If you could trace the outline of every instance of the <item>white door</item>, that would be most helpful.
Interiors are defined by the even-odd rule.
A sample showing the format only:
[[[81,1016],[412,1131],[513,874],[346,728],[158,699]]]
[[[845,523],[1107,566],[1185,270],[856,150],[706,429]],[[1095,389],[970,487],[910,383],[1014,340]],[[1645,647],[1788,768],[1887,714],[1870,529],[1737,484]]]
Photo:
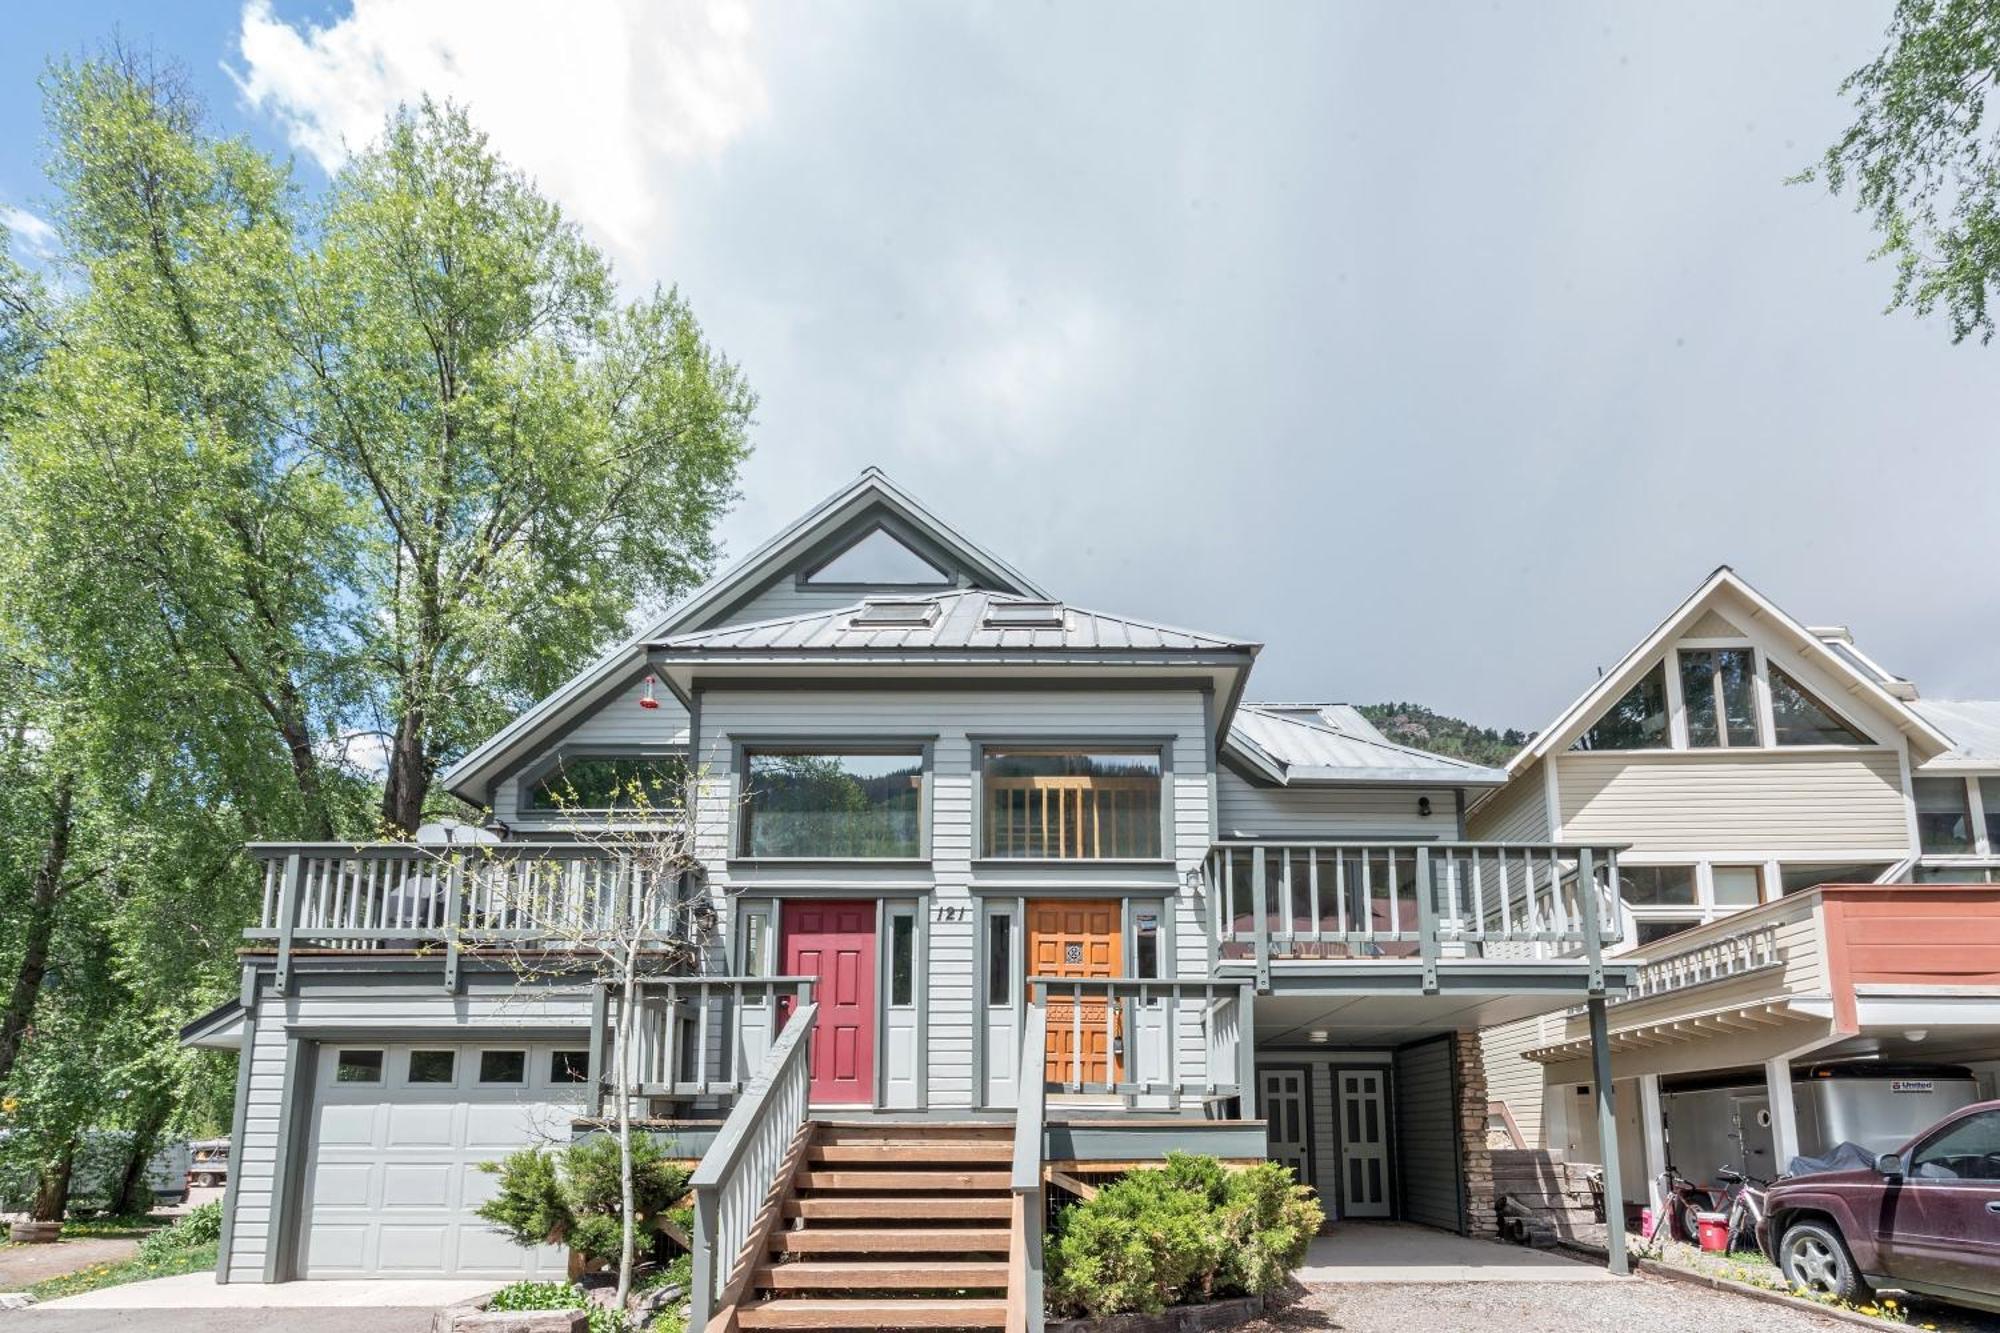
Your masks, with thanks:
[[[520,1248],[473,1211],[493,1193],[497,1179],[478,1168],[528,1145],[566,1143],[583,1100],[586,1051],[575,1045],[326,1042],[319,1049],[304,1180],[297,1275],[309,1278],[349,1278],[373,1276],[517,1278],[563,1276],[567,1257],[561,1247]]]
[[[1309,1073],[1306,1069],[1286,1068],[1259,1070],[1260,1107],[1267,1125],[1267,1157],[1289,1167],[1300,1184],[1314,1184],[1309,1139]]]
[[[1386,1070],[1336,1069],[1336,1114],[1340,1132],[1341,1188],[1341,1215],[1345,1218],[1390,1217],[1388,1130],[1386,1096]]]

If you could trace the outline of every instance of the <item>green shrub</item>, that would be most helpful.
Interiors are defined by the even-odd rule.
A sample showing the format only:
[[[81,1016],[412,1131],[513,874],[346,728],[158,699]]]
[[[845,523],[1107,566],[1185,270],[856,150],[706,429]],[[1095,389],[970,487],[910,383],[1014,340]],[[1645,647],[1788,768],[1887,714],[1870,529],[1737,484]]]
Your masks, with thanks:
[[[218,1242],[222,1227],[222,1209],[220,1201],[212,1201],[191,1209],[171,1225],[148,1234],[139,1244],[140,1256],[150,1262],[161,1262],[178,1252]]]
[[[580,1286],[566,1282],[545,1282],[521,1281],[499,1289],[490,1300],[487,1308],[494,1311],[538,1311],[582,1308],[587,1302]]]
[[[518,1244],[529,1247],[552,1242],[564,1244],[593,1260],[615,1260],[621,1251],[621,1217],[620,1154],[615,1136],[595,1135],[554,1151],[537,1147],[516,1152],[497,1164],[483,1164],[482,1169],[501,1177],[499,1192],[477,1210]],[[685,1193],[689,1172],[665,1156],[665,1150],[649,1137],[637,1136],[633,1141],[635,1218],[639,1253],[648,1253],[667,1210]]]
[[[1119,1313],[1157,1313],[1171,1306],[1231,1295],[1264,1294],[1276,1289],[1303,1257],[1306,1244],[1319,1227],[1323,1215],[1310,1189],[1295,1185],[1288,1170],[1273,1163],[1231,1174],[1214,1158],[1174,1152],[1164,1167],[1133,1172],[1101,1190],[1093,1199],[1060,1213],[1046,1252],[1049,1303],[1057,1312],[1095,1317]]]

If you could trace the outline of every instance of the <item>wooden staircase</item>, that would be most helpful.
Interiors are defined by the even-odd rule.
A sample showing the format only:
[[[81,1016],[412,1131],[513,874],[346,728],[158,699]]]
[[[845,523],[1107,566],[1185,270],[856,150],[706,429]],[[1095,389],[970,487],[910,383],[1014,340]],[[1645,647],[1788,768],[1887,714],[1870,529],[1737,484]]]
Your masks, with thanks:
[[[721,1312],[709,1333],[740,1329],[993,1329],[1006,1327],[1013,1125],[982,1123],[906,1124],[837,1120],[812,1122],[805,1150],[738,1304]]]

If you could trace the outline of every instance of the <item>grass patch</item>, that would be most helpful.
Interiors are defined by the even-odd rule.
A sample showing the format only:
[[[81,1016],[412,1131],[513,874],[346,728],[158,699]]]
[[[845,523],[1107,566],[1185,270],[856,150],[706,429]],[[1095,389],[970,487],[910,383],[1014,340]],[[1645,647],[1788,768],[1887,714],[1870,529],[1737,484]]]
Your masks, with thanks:
[[[156,1216],[119,1216],[65,1221],[60,1236],[61,1241],[93,1239],[140,1239],[164,1226],[172,1219]],[[0,1249],[21,1248],[9,1239],[4,1226],[0,1226]]]
[[[127,1283],[200,1271],[212,1271],[217,1264],[218,1244],[210,1243],[174,1251],[160,1258],[135,1257],[122,1262],[92,1265],[77,1272],[32,1284],[27,1290],[40,1302]]]

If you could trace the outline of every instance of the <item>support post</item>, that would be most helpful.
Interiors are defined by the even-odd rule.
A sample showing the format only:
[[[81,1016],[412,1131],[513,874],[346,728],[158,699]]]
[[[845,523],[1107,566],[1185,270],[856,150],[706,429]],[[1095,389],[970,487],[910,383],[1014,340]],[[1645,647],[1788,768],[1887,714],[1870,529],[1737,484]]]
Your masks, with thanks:
[[[1584,954],[1588,969],[1587,990],[1595,1003],[1603,997],[1605,990],[1602,956],[1601,926],[1593,850],[1585,846],[1578,852],[1577,887],[1578,905],[1582,920]]]
[[[1656,1226],[1665,1213],[1666,1201],[1661,1180],[1667,1169],[1664,1139],[1664,1121],[1659,1074],[1641,1074],[1638,1078],[1641,1118],[1643,1156],[1648,1177],[1647,1186],[1648,1200]]]
[[[1248,985],[1239,987],[1238,1042],[1237,1058],[1239,1089],[1239,1109],[1242,1119],[1258,1119],[1258,1094],[1255,1063],[1254,1009],[1255,989]]]
[[[609,982],[600,981],[593,987],[591,1007],[591,1028],[588,1053],[590,1083],[591,1115],[593,1119],[601,1119],[605,1116],[606,1059],[607,1053],[606,1030],[608,1018],[607,993]]]
[[[1429,848],[1419,846],[1415,852],[1415,882],[1417,918],[1422,975],[1421,986],[1425,994],[1436,994],[1439,990],[1438,962],[1440,945],[1434,888],[1430,876]],[[1388,889],[1392,896],[1396,893],[1393,879]]]
[[[448,992],[457,993],[459,985],[461,936],[464,924],[463,869],[459,857],[455,854],[450,860],[447,873],[447,892],[445,926],[447,943],[444,984]]]
[[[1629,1273],[1614,1086],[1605,997],[1598,993],[1586,999],[1592,1052],[1593,1080],[1599,1123],[1600,1154],[1604,1186],[1609,1271],[1622,1276]]]
[[[1796,1109],[1793,1094],[1789,1055],[1780,1055],[1765,1062],[1765,1079],[1771,1122],[1773,1146],[1772,1173],[1783,1172],[1799,1151]]]
[[[297,914],[301,869],[301,856],[295,852],[286,856],[280,894],[278,925],[279,933],[275,977],[277,991],[281,996],[290,994],[292,941]]]
[[[1259,990],[1268,991],[1270,984],[1270,953],[1267,866],[1266,849],[1260,845],[1252,849],[1253,928],[1255,955],[1256,983]]]

